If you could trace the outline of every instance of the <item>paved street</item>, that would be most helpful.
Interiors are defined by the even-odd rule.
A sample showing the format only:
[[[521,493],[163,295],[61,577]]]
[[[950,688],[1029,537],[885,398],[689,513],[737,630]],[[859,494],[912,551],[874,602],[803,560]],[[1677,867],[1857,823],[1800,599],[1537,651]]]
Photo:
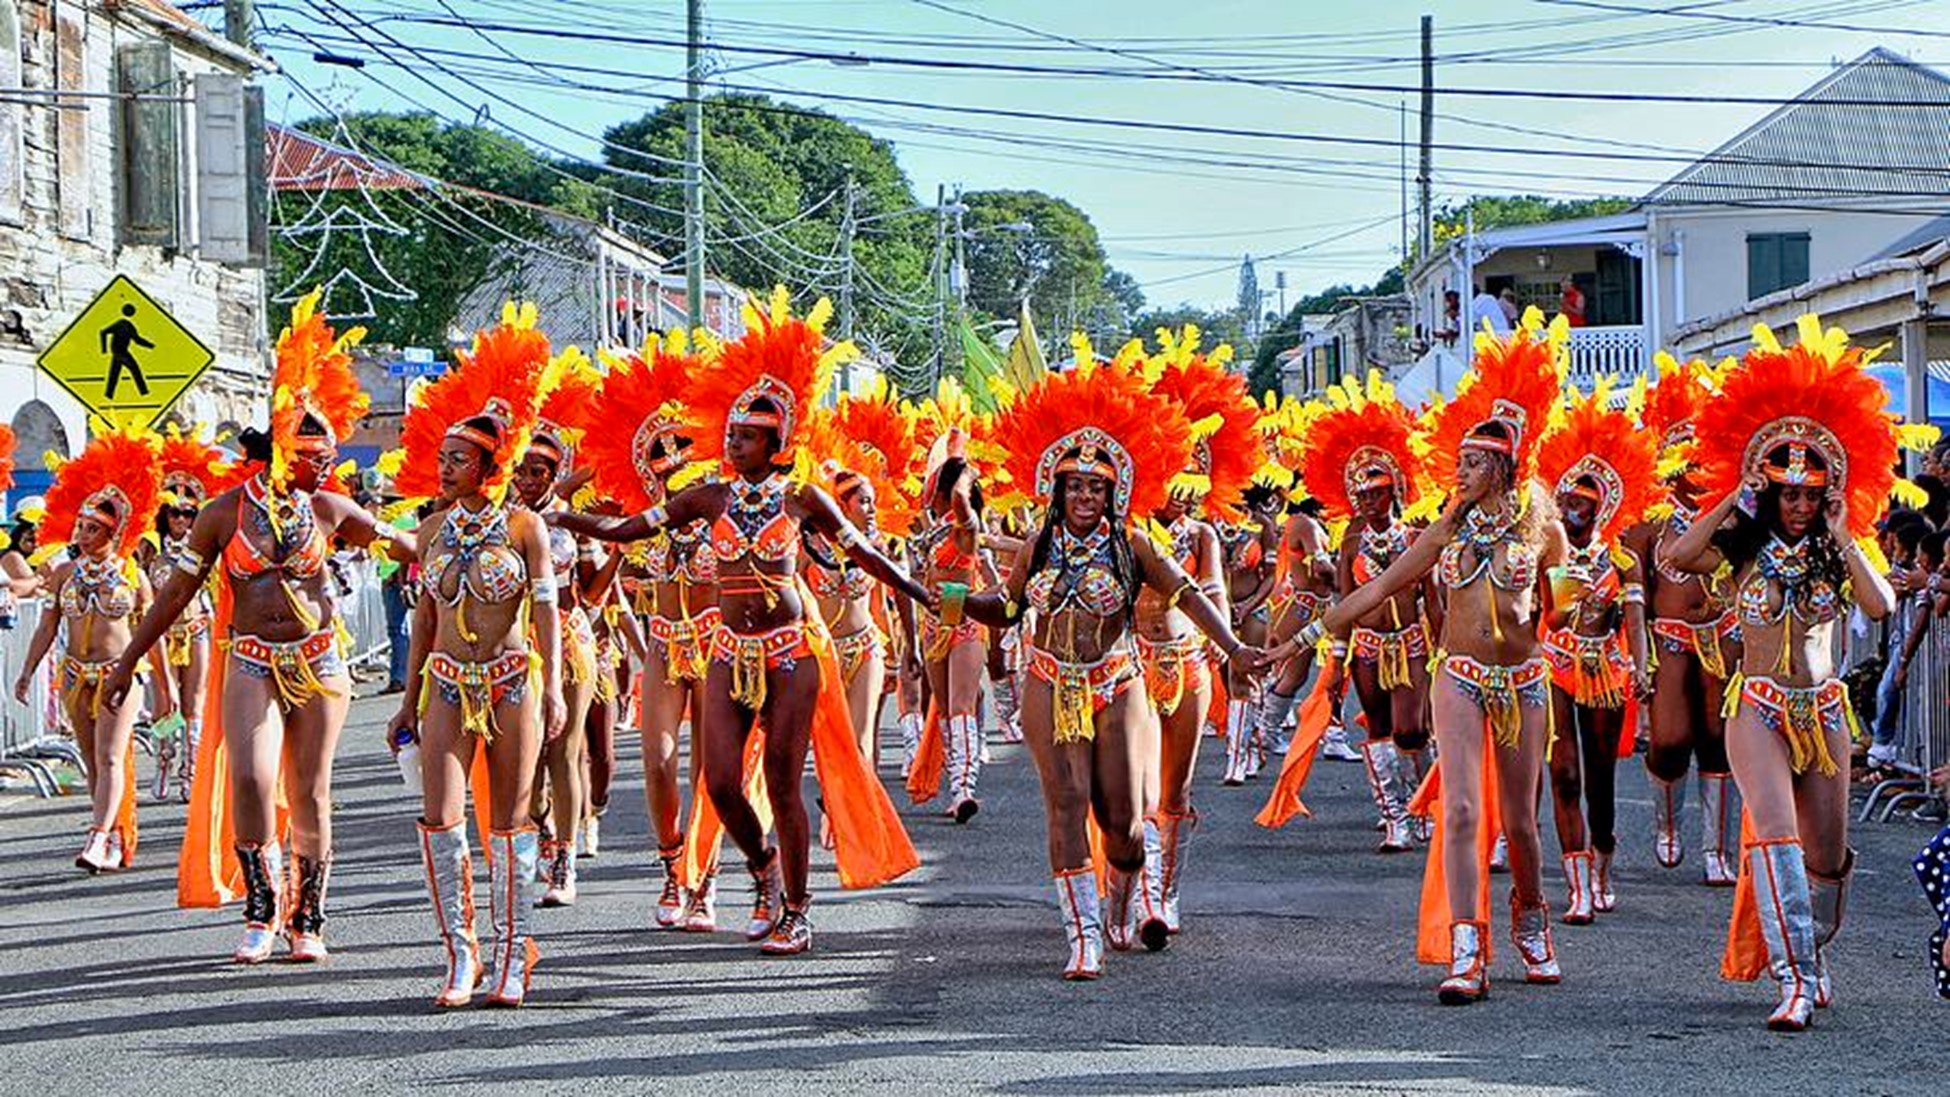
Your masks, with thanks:
[[[600,859],[585,862],[580,906],[537,914],[543,958],[529,1008],[516,1012],[431,1013],[439,958],[411,836],[412,808],[378,739],[383,700],[356,706],[339,773],[339,835],[328,966],[240,969],[224,961],[237,933],[236,914],[173,909],[173,871],[181,808],[144,807],[144,861],[134,872],[89,880],[69,866],[86,805],[16,798],[0,806],[0,1062],[11,1093],[336,1092],[519,1083],[523,1092],[861,1090],[1087,1093],[1260,1087],[1346,1091],[1647,1092],[1942,1092],[1950,1009],[1931,998],[1922,952],[1929,919],[1906,862],[1927,834],[1911,823],[1860,831],[1860,883],[1836,957],[1841,1003],[1793,1038],[1764,1032],[1767,989],[1721,983],[1714,974],[1730,893],[1695,886],[1693,861],[1674,873],[1650,867],[1643,781],[1633,764],[1624,780],[1621,910],[1594,928],[1557,930],[1567,981],[1559,988],[1523,987],[1502,947],[1491,1000],[1466,1010],[1434,1004],[1434,970],[1411,962],[1411,930],[1421,856],[1374,857],[1359,766],[1321,762],[1308,798],[1317,816],[1272,834],[1250,824],[1268,781],[1231,791],[1217,786],[1218,743],[1209,741],[1198,796],[1204,822],[1189,860],[1187,932],[1163,955],[1112,955],[1101,983],[1069,986],[1056,978],[1064,948],[1044,870],[1042,825],[1032,770],[1018,748],[997,748],[980,817],[966,828],[910,812],[925,867],[901,885],[861,895],[836,891],[828,857],[816,861],[816,953],[800,960],[765,960],[734,934],[702,938],[644,930],[655,891],[634,743],[628,744]],[[747,900],[739,880],[721,901],[724,923],[739,922]]]

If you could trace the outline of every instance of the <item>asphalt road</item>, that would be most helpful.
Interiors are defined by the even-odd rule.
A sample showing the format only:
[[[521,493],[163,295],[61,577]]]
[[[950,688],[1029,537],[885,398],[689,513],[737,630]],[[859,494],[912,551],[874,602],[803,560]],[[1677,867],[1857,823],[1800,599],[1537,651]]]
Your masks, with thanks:
[[[1218,786],[1219,743],[1207,742],[1196,800],[1204,819],[1187,863],[1187,930],[1163,955],[1111,955],[1103,981],[1073,986],[1056,978],[1065,951],[1043,860],[1043,827],[1032,769],[1018,748],[997,746],[980,816],[965,828],[914,810],[907,819],[925,866],[906,881],[871,893],[838,892],[827,858],[816,852],[816,952],[794,960],[763,959],[737,935],[691,936],[647,930],[658,878],[640,802],[636,744],[628,742],[600,859],[584,862],[579,906],[536,914],[543,957],[527,1009],[433,1014],[440,958],[418,865],[410,802],[379,740],[384,701],[357,704],[338,772],[338,867],[331,894],[331,962],[319,967],[229,965],[238,915],[173,908],[173,869],[182,808],[144,806],[144,861],[134,871],[90,880],[72,867],[86,804],[14,798],[0,806],[0,1076],[8,1093],[314,1093],[517,1085],[522,1093],[837,1091],[1061,1093],[1184,1092],[1253,1087],[1328,1091],[1944,1093],[1950,1081],[1950,1006],[1932,997],[1923,947],[1931,919],[1906,865],[1928,834],[1912,823],[1858,827],[1860,866],[1848,924],[1832,953],[1840,1002],[1800,1036],[1766,1033],[1767,987],[1719,982],[1716,963],[1731,894],[1696,885],[1696,857],[1672,872],[1651,864],[1644,783],[1635,763],[1624,766],[1618,911],[1594,927],[1557,929],[1566,982],[1555,988],[1524,987],[1503,947],[1490,1001],[1460,1010],[1435,1005],[1436,969],[1416,966],[1410,945],[1422,856],[1377,857],[1359,766],[1321,762],[1307,798],[1317,814],[1275,834],[1251,825],[1270,778],[1236,790]],[[748,899],[730,874],[720,900],[726,924],[740,921]]]

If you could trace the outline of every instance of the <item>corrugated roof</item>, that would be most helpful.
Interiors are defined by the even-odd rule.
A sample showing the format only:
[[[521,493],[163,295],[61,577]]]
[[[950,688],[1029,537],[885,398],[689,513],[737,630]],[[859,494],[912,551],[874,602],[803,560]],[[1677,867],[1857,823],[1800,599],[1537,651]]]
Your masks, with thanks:
[[[426,179],[295,128],[269,123],[266,127],[268,184],[274,191],[303,191],[365,189],[425,189],[430,185]]]
[[[1879,47],[1834,72],[1646,196],[1646,205],[1776,204],[1802,205],[1868,200],[1889,204],[1950,198],[1950,77]]]
[[[1918,251],[1950,238],[1950,214],[1945,214],[1929,221],[1869,257],[1869,262],[1902,256]]]

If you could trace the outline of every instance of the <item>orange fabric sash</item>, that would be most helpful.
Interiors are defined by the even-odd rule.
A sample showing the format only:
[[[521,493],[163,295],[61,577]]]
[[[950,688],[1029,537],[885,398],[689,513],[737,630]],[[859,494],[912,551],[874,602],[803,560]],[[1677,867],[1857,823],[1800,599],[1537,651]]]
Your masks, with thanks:
[[[692,776],[691,806],[685,830],[685,839],[680,867],[680,882],[687,888],[696,888],[719,870],[724,825],[708,793],[701,754]],[[748,738],[742,760],[745,795],[757,814],[762,829],[771,830],[772,816],[762,765],[765,737],[762,729],[755,729]],[[693,735],[698,734],[697,723],[693,722]]]
[[[906,788],[912,804],[920,805],[929,802],[938,794],[946,764],[946,750],[939,701],[931,698],[922,732],[906,783]]]
[[[1759,914],[1758,900],[1750,869],[1749,851],[1757,844],[1748,814],[1743,808],[1741,823],[1741,854],[1736,887],[1721,964],[1720,974],[1723,980],[1745,982],[1757,980],[1767,969],[1769,960]]]
[[[1452,963],[1450,928],[1455,919],[1450,910],[1444,858],[1445,844],[1440,803],[1444,794],[1441,778],[1442,759],[1438,760],[1406,809],[1412,815],[1428,815],[1432,827],[1418,912],[1417,959],[1421,963],[1445,965]],[[1483,732],[1483,783],[1484,797],[1477,836],[1478,886],[1475,915],[1487,925],[1491,918],[1489,861],[1502,826],[1498,796],[1498,771],[1495,747],[1487,720]],[[1481,934],[1485,964],[1491,959],[1493,933]]]
[[[1339,660],[1331,654],[1300,710],[1296,732],[1282,765],[1281,771],[1267,802],[1255,819],[1258,825],[1269,828],[1281,828],[1296,815],[1307,816],[1311,814],[1300,795],[1308,780],[1318,752],[1318,747],[1332,721],[1335,706],[1328,685],[1337,668]]]
[[[873,765],[861,753],[846,700],[844,684],[832,638],[823,621],[813,614],[806,621],[806,636],[820,667],[820,688],[811,731],[811,746],[815,771],[834,838],[836,866],[842,887],[850,889],[874,887],[899,878],[920,865],[918,856]],[[801,579],[801,593],[807,605],[816,605]]]
[[[212,630],[218,642],[207,672],[203,732],[191,793],[183,842],[179,850],[177,900],[179,907],[217,907],[243,897],[242,870],[235,853],[235,837],[229,793],[230,778],[223,721],[224,687],[227,675],[227,645],[233,609],[233,595],[221,567],[214,570],[215,605]],[[282,845],[289,833],[289,799],[282,761],[275,796],[276,808],[275,837]]]
[[[125,778],[124,791],[117,809],[116,828],[121,833],[123,854],[122,865],[125,869],[133,864],[138,845],[138,829],[136,807],[135,748],[132,734],[125,750],[123,765]],[[167,672],[159,669],[159,673]]]

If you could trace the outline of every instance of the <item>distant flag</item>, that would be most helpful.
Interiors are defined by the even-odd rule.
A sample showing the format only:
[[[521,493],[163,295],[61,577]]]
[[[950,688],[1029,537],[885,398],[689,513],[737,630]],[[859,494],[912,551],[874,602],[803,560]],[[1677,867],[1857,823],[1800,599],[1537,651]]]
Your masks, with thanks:
[[[1049,370],[1038,339],[1028,303],[1025,299],[1020,306],[1018,329],[1011,343],[1003,369],[1003,377],[1018,391],[1022,391],[1041,379]]]
[[[997,410],[997,398],[992,381],[1002,380],[1003,363],[994,348],[972,326],[964,314],[957,327],[963,354],[962,384],[975,411],[986,414]]]

